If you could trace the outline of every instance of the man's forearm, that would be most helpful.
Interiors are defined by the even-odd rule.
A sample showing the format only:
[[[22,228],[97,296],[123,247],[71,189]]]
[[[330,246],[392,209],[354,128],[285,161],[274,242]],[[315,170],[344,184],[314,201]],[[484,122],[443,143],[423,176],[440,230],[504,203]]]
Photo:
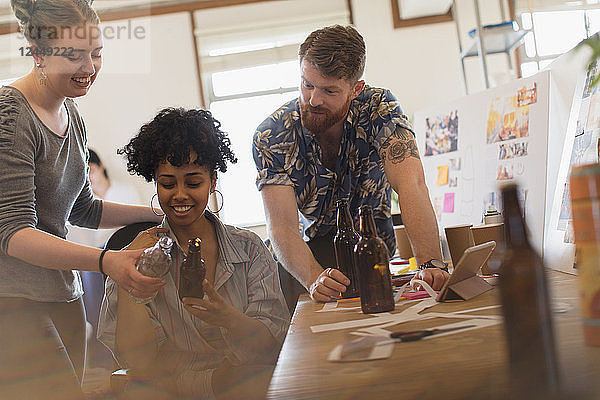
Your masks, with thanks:
[[[309,248],[306,244],[296,232],[289,232],[282,230],[283,231],[271,232],[270,234],[275,252],[278,260],[283,266],[290,273],[308,290],[311,285],[323,271],[322,266],[317,262]]]

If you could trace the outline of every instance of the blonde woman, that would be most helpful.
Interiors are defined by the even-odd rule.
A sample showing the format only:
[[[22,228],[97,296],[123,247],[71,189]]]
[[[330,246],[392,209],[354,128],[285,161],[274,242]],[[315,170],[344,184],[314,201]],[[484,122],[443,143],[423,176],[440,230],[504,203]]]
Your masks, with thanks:
[[[85,363],[85,315],[81,298],[83,292],[79,273],[73,269],[104,272],[126,289],[142,297],[155,291],[165,283],[161,280],[144,277],[134,268],[141,251],[108,252],[66,241],[66,222],[92,228],[117,226],[139,221],[159,220],[149,207],[128,206],[95,199],[91,191],[86,167],[88,154],[85,126],[73,99],[87,94],[98,75],[102,62],[102,42],[97,14],[85,0],[11,0],[11,7],[29,44],[27,51],[33,58],[34,68],[26,75],[0,90],[0,239],[0,342],[4,345],[0,355],[0,392],[3,398],[24,399],[68,399],[80,397]]]

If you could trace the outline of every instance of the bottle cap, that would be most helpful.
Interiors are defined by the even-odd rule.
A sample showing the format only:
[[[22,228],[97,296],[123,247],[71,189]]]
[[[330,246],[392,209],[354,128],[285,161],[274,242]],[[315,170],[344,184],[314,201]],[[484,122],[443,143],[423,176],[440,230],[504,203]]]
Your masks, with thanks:
[[[191,239],[188,242],[188,250],[192,252],[199,252],[201,247],[201,239],[198,237]]]

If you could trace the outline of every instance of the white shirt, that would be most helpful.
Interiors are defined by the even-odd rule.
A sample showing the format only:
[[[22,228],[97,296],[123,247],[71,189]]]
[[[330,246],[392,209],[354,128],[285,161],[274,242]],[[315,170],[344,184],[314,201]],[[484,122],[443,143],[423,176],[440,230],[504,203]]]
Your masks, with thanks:
[[[185,394],[202,395],[210,398],[212,391],[208,392],[213,367],[225,359],[236,365],[245,363],[252,355],[230,339],[227,329],[211,325],[194,316],[184,309],[178,295],[178,283],[179,269],[185,255],[178,243],[171,253],[173,260],[170,273],[163,278],[166,284],[147,306],[155,328],[156,342],[161,344],[158,357],[162,359],[166,357],[176,358],[180,377],[179,386]],[[273,350],[278,351],[288,329],[290,317],[280,286],[277,266],[271,254],[258,236],[250,231],[223,224],[212,213],[205,211],[206,217],[215,224],[219,250],[219,256],[216,267],[214,288],[217,292],[233,306],[248,316],[257,319],[265,325],[278,344]],[[100,316],[97,338],[110,349],[121,366],[127,367],[119,357],[115,344],[117,305],[117,288],[115,282],[108,278]],[[175,235],[170,231],[169,235],[177,244]],[[165,218],[162,226],[168,228]]]

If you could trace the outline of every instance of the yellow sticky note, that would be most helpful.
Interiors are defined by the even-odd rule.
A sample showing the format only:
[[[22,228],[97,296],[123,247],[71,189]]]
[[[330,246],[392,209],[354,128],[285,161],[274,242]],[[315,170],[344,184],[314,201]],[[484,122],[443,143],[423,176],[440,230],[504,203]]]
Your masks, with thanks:
[[[414,271],[418,269],[418,264],[417,266],[416,258],[415,257],[411,257],[409,260],[409,269],[410,271]]]
[[[445,185],[448,183],[449,167],[448,165],[437,166],[438,175],[437,176],[437,185]]]

